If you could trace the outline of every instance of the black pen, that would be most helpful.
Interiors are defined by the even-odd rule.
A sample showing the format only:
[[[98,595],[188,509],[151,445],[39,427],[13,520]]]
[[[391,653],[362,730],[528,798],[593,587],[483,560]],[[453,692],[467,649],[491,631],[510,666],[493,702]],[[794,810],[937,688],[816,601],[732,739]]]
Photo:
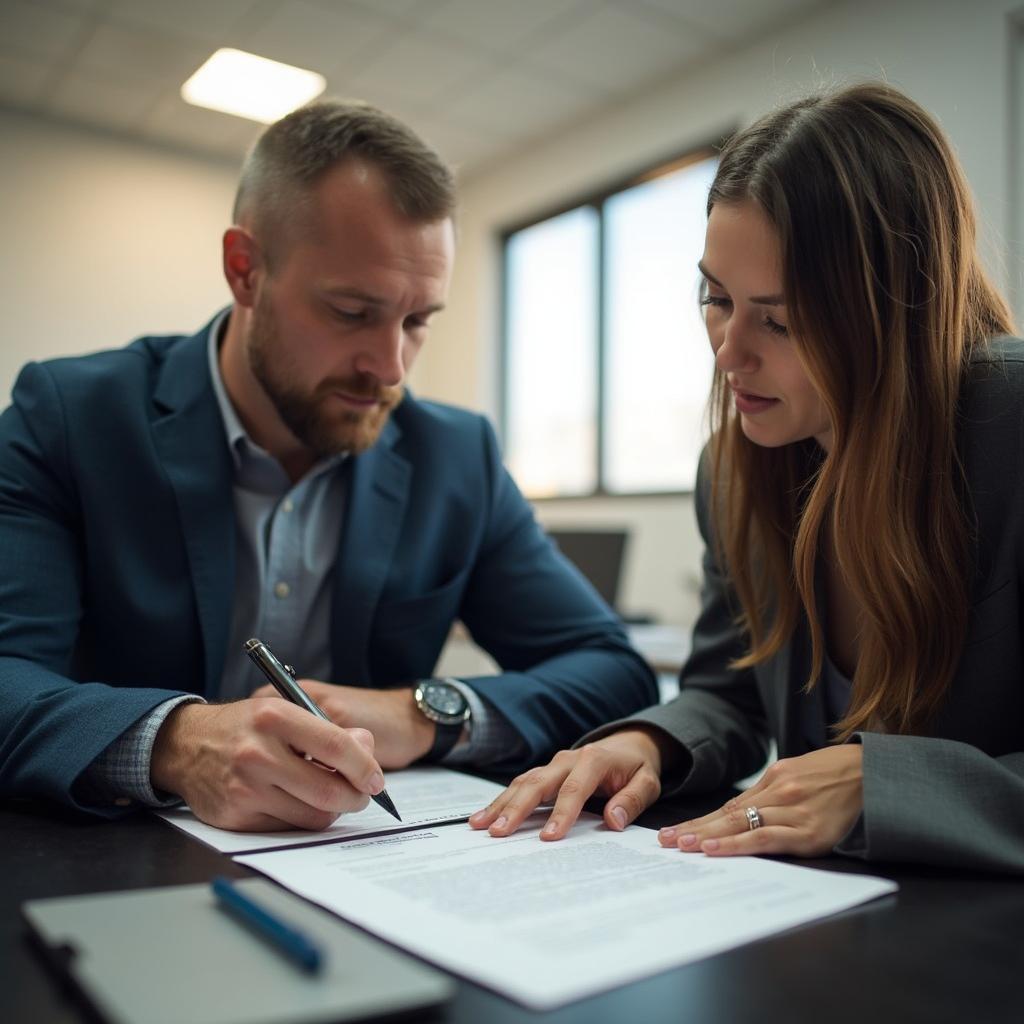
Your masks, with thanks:
[[[318,973],[323,961],[323,955],[319,947],[303,933],[289,925],[243,893],[225,877],[217,877],[211,882],[211,887],[221,906],[240,922],[254,931],[303,969],[310,973]]]
[[[292,668],[281,663],[263,642],[255,638],[251,638],[244,645],[247,653],[282,697],[304,708],[311,713],[326,721],[331,721],[327,715],[305,692],[298,684]],[[398,820],[402,820],[386,790],[371,796],[374,802],[387,811]],[[306,760],[315,761],[310,755],[306,754]],[[322,765],[322,767],[337,770],[331,766]]]

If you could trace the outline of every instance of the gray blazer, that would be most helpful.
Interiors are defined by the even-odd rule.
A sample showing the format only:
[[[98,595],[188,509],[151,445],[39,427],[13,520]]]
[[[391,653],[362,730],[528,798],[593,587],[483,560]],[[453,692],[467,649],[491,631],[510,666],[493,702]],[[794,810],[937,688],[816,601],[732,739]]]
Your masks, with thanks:
[[[975,567],[969,628],[961,660],[946,701],[927,736],[859,733],[864,749],[863,815],[835,851],[871,860],[904,861],[1024,873],[1024,644],[1021,601],[1024,571],[1024,340],[1000,337],[972,362],[963,395],[961,444],[976,521]],[[702,610],[694,629],[692,653],[682,671],[679,698],[591,732],[579,742],[588,742],[637,720],[657,726],[687,749],[677,772],[663,779],[663,795],[704,792],[724,787],[757,770],[764,763],[769,737],[776,738],[780,758],[800,755],[815,747],[805,723],[816,716],[823,723],[820,687],[807,696],[800,691],[809,674],[810,646],[805,622],[774,659],[751,670],[729,670],[728,662],[745,651],[745,639],[732,618],[737,605],[710,545],[709,481],[702,462],[696,497],[698,522],[705,544]]]

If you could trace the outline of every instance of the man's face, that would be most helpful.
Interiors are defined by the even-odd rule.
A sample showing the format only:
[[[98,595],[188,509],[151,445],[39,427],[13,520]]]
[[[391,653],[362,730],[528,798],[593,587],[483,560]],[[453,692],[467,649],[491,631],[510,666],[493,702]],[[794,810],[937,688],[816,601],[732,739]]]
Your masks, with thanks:
[[[403,382],[427,336],[431,317],[443,306],[448,290],[454,247],[452,221],[412,222],[395,211],[384,184],[375,171],[353,163],[332,170],[315,188],[311,208],[298,214],[304,227],[279,240],[272,271],[264,272],[251,313],[246,349],[251,370],[291,433],[318,458],[344,451],[358,453],[373,445],[404,392]]]

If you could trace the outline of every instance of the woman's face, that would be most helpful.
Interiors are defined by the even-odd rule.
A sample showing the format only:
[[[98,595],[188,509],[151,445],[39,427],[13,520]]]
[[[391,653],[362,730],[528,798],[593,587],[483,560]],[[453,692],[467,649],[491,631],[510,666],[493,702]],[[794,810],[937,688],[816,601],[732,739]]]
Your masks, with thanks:
[[[831,443],[831,430],[825,407],[803,366],[788,331],[785,298],[782,292],[781,246],[774,229],[758,205],[750,200],[737,203],[717,203],[710,212],[704,254],[699,266],[706,282],[706,323],[717,366],[726,379],[746,437],[753,443],[767,447],[777,447],[813,437],[828,451]]]

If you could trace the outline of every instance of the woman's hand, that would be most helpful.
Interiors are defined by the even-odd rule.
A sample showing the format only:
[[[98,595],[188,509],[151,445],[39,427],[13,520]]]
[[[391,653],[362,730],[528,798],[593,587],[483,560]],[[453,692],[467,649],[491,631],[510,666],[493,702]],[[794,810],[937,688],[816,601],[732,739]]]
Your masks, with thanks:
[[[854,824],[863,807],[862,782],[862,747],[857,743],[825,748],[774,763],[756,784],[709,815],[659,830],[660,845],[715,856],[745,854],[778,854],[808,857],[828,854]],[[746,811],[755,807],[762,825],[751,830]]]
[[[587,799],[597,792],[611,797],[605,805],[603,817],[609,828],[621,831],[660,796],[660,775],[666,753],[673,743],[657,730],[640,726],[620,731],[577,749],[560,751],[547,766],[535,768],[518,777],[492,803],[469,818],[470,825],[477,829],[487,828],[494,837],[511,835],[539,805],[554,802],[554,807],[539,836],[545,840],[556,840],[565,836],[578,817]]]

